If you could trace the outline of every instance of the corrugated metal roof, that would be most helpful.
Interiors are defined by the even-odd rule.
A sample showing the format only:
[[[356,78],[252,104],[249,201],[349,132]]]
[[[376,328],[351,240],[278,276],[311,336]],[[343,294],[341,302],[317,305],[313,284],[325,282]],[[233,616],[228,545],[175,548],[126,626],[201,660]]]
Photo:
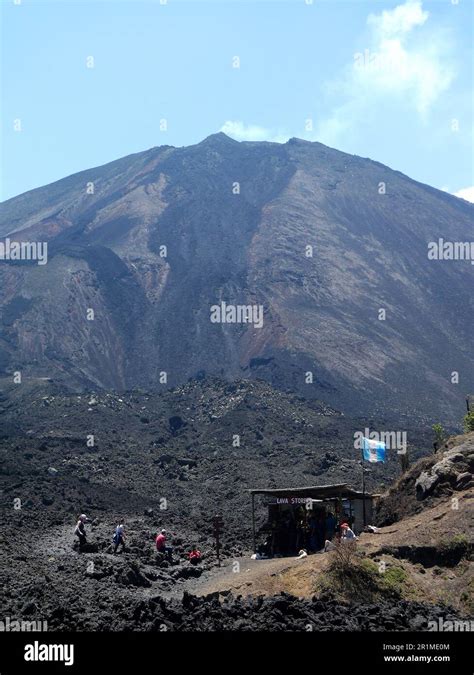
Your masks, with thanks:
[[[302,496],[314,499],[321,499],[334,497],[351,498],[362,498],[363,493],[350,487],[346,482],[340,484],[336,484],[313,486],[286,488],[265,488],[249,489],[248,491],[252,494],[270,495],[280,497]],[[366,492],[366,497],[371,498],[372,494]]]

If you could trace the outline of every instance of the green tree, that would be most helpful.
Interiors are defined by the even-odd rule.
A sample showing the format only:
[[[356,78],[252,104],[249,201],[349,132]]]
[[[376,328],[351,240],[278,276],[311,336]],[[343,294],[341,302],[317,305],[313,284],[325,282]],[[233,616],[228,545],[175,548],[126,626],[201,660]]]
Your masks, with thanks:
[[[439,423],[432,425],[432,428],[435,434],[435,440],[433,445],[434,447],[435,452],[437,451],[442,444],[446,436],[444,428],[440,423]]]
[[[467,433],[471,431],[474,431],[474,410],[472,410],[468,412],[464,418],[464,431]]]

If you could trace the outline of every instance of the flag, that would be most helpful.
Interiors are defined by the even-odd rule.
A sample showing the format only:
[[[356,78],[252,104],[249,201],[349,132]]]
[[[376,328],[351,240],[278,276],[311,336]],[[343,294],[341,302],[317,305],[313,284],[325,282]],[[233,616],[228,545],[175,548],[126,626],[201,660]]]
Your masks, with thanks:
[[[380,441],[369,439],[364,437],[362,442],[363,456],[365,461],[372,462],[385,462],[385,455],[386,447],[384,443]]]

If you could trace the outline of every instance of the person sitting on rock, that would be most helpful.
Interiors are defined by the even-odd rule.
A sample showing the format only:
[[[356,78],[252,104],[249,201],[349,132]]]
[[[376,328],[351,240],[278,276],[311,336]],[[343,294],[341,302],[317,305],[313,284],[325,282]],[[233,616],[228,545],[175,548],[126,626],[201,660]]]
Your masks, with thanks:
[[[190,563],[194,565],[198,564],[201,560],[202,556],[200,551],[197,548],[195,544],[192,548],[191,552],[189,553],[189,557]]]
[[[114,549],[113,553],[116,554],[119,546],[121,546],[123,551],[125,551],[125,546],[124,523],[123,519],[117,527],[116,526],[115,532],[113,537]]]
[[[336,528],[336,530],[335,535],[332,540],[326,539],[325,542],[323,551],[326,552],[334,550],[339,543],[340,545],[341,537],[341,530],[339,526],[339,524]]]
[[[85,523],[89,521],[85,514],[81,514],[75,527],[74,534],[78,537],[79,541],[79,548],[82,549],[87,542],[87,537],[85,527]]]
[[[160,533],[157,536],[155,541],[156,545],[156,549],[159,553],[164,554],[171,561],[172,551],[173,551],[172,547],[166,545],[166,535],[167,533],[165,529],[162,529]]]
[[[341,526],[341,541],[345,542],[350,541],[355,541],[357,538],[355,534],[352,529],[351,529],[347,523],[342,523]]]

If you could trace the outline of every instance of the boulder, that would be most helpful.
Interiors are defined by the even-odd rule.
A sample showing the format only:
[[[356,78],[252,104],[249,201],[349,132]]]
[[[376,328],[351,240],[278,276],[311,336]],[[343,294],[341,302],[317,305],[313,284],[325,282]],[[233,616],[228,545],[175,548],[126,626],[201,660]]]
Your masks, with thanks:
[[[173,456],[169,454],[163,454],[154,460],[154,463],[165,464],[167,464],[173,461]]]
[[[439,482],[439,476],[426,472],[422,472],[416,481],[415,486],[417,499],[422,500],[431,494],[436,486]]]
[[[151,583],[142,571],[137,563],[132,562],[117,572],[116,577],[117,583],[127,586],[144,587],[150,587]]]
[[[196,578],[200,577],[202,573],[202,569],[198,566],[188,565],[190,566],[184,566],[177,569],[173,571],[172,575],[174,579],[183,579]]]
[[[197,461],[193,459],[187,458],[178,458],[177,461],[180,466],[188,466],[189,468],[193,468],[197,466]]]
[[[187,424],[184,419],[180,416],[176,415],[169,418],[169,424],[170,430],[173,434],[175,433],[180,429],[187,425]]]
[[[33,602],[26,602],[21,609],[21,613],[24,615],[28,615],[37,612],[38,609],[37,605]]]
[[[86,576],[98,580],[105,578],[113,574],[113,569],[112,565],[96,565],[91,569],[86,569]]]
[[[465,489],[472,486],[474,478],[473,474],[469,472],[464,472],[457,475],[456,482],[456,489],[459,490]]]

